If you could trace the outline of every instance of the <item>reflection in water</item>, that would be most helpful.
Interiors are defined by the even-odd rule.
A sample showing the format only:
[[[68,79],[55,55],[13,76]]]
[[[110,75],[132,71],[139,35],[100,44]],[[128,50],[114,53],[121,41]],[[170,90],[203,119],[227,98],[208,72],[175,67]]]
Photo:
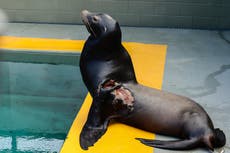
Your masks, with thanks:
[[[34,139],[30,137],[20,137],[16,139],[17,143],[17,150],[20,151],[28,152],[29,151],[33,152],[37,151],[50,152],[59,152],[64,141],[64,140],[57,139],[53,138],[52,139],[42,138],[36,138]]]
[[[0,145],[1,143],[0,148],[0,152],[3,152],[5,150],[11,150],[12,146],[11,147],[12,142],[12,138],[10,137],[1,137],[0,135]]]
[[[64,140],[52,138],[47,138],[43,137],[37,138],[30,136],[26,136],[22,137],[0,137],[0,152],[53,152],[59,152],[64,141]]]

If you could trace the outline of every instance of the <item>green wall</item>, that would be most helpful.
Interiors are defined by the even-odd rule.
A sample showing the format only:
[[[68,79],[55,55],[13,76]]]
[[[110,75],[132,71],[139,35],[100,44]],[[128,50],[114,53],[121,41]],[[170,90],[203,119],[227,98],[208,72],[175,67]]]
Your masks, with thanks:
[[[30,22],[61,23],[82,24],[79,15],[81,10],[86,9],[101,12],[107,12],[119,21],[121,25],[136,26],[166,27],[191,28],[209,28],[230,29],[230,0],[0,0],[0,7],[6,11],[11,21],[16,22]]]

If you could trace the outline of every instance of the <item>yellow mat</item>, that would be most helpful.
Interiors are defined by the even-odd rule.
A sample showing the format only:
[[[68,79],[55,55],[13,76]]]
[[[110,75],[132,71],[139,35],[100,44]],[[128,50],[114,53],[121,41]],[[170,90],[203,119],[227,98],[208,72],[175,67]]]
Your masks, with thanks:
[[[154,138],[154,134],[143,131],[118,123],[110,125],[105,135],[92,147],[90,147],[88,151],[85,151],[80,148],[79,141],[79,135],[82,128],[87,118],[88,113],[92,100],[88,94],[77,116],[74,121],[63,146],[61,150],[61,153],[104,153],[131,153],[135,152],[148,153],[152,153],[153,149],[142,144],[138,141],[133,138],[137,137],[150,138]],[[124,43],[124,45],[129,52],[131,56],[134,66],[138,82],[147,86],[156,88],[161,89],[162,82],[163,76],[167,45],[157,45],[137,43],[128,42]],[[0,36],[0,49],[18,50],[29,51],[68,52],[79,52],[83,49],[84,40],[68,40],[58,39],[36,38],[21,37],[7,36]]]
[[[79,141],[79,136],[82,128],[87,118],[88,112],[91,105],[92,99],[89,94],[88,94],[80,110],[71,127],[67,137],[65,141],[61,150],[61,153],[123,153],[153,153],[153,148],[145,146],[138,141],[133,138],[137,137],[153,139],[155,137],[153,133],[146,132],[129,126],[118,123],[113,124],[109,126],[107,132],[99,140],[93,147],[89,147],[89,150],[85,151],[80,148]],[[129,52],[131,56],[133,63],[138,82],[147,86],[156,88],[161,89],[162,82],[163,78],[164,67],[166,55],[166,45],[157,45],[137,43],[123,43],[125,47]]]
[[[82,40],[74,40],[60,39],[42,38],[21,37],[9,36],[0,36],[0,49],[19,50],[23,50],[38,51],[43,51],[43,50],[51,52],[53,51],[68,52],[79,52],[82,50],[84,42],[86,41]]]

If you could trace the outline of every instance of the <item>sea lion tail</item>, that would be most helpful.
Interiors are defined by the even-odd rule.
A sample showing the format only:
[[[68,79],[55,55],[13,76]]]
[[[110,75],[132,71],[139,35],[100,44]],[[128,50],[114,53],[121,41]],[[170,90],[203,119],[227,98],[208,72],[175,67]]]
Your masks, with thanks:
[[[195,138],[184,140],[176,140],[168,141],[154,140],[138,138],[135,139],[139,140],[142,143],[148,146],[164,149],[175,150],[187,150],[195,148],[195,147],[199,146],[202,141],[203,140],[199,138]]]

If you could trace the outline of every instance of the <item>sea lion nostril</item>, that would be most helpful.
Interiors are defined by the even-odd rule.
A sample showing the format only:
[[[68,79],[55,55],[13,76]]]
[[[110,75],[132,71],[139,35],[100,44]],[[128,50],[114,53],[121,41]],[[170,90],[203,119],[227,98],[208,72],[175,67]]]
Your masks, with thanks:
[[[100,19],[96,16],[93,16],[92,18],[93,22],[98,22],[99,20]]]

